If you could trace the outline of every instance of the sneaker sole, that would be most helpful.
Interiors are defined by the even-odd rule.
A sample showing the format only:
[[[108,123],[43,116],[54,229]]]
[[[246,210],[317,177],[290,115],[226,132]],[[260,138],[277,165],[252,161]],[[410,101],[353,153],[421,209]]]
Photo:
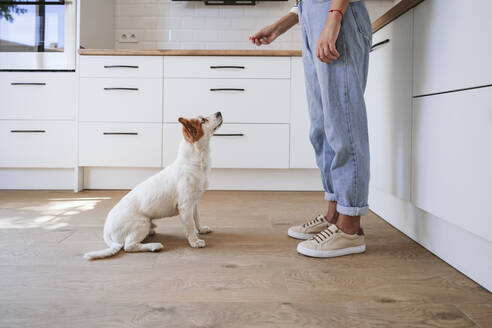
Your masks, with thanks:
[[[360,246],[352,247],[336,250],[314,250],[306,248],[299,244],[297,247],[297,252],[303,255],[310,256],[308,257],[325,258],[336,257],[354,254],[362,253],[366,251],[366,247],[365,244]]]
[[[289,236],[296,239],[305,240],[309,239],[312,237],[316,235],[317,234],[305,234],[294,231],[289,228],[288,232],[288,236]]]

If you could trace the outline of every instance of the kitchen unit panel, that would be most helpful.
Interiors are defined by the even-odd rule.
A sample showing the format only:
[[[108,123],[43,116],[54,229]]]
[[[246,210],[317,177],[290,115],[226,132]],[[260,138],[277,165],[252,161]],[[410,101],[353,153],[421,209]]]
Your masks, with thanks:
[[[34,168],[35,167],[42,168],[46,167],[53,168],[73,168],[75,164],[75,123],[71,122],[57,121],[37,121],[15,120],[0,121],[0,167]]]
[[[488,208],[491,194],[492,172],[492,87],[482,89],[418,98],[414,100],[413,132],[413,186],[412,199],[416,206],[480,236],[492,241],[492,217]]]
[[[79,123],[79,166],[103,166],[126,167],[159,167],[161,164],[161,159],[162,123]]]
[[[75,100],[77,80],[75,73],[40,73],[0,72],[0,119],[29,119],[52,120],[73,120],[75,117]]]
[[[370,57],[369,73],[365,99],[367,108],[370,145],[371,186],[379,189],[406,200],[410,200],[411,183],[412,90],[412,11],[410,11],[374,34],[372,51]]]
[[[80,56],[80,77],[108,77],[117,78],[121,77],[132,78],[162,78],[163,74],[163,57],[143,56]]]
[[[222,56],[198,56],[180,57],[169,56],[164,58],[164,78],[265,78],[269,79],[276,78],[281,78],[290,79],[290,58],[284,57],[270,57]]]
[[[220,129],[216,131],[216,136],[212,137],[211,146],[212,168],[288,168],[289,164],[289,128],[288,124],[224,124]],[[163,165],[166,166],[173,162],[176,157],[180,140],[183,140],[182,131],[182,126],[179,124],[164,124],[163,133]]]
[[[490,31],[492,31],[492,21],[489,16],[492,11],[492,0],[475,0],[468,3],[472,6],[464,11],[463,1],[455,0],[433,0],[423,2],[415,8],[414,53],[414,95],[422,95],[440,92],[487,85],[492,84],[492,61],[490,60],[492,52],[492,45]]]
[[[180,116],[189,117],[221,111],[225,122],[230,123],[289,123],[289,100],[290,84],[289,80],[253,79],[164,79],[164,122],[176,122]]]
[[[291,68],[292,75],[291,80],[291,87],[290,100],[291,104],[290,117],[290,168],[317,168],[315,157],[314,150],[310,142],[309,132],[310,128],[310,124],[308,106],[306,96],[305,82],[302,58],[293,56]]]
[[[80,78],[80,98],[79,121],[126,122],[162,122],[162,79],[113,78]]]

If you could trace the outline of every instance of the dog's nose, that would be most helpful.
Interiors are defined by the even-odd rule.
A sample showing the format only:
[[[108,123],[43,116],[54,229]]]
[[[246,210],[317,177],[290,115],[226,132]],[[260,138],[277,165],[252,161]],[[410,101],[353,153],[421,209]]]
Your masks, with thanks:
[[[222,116],[221,112],[216,112],[215,116],[216,114],[216,117],[220,118],[218,117],[222,117]]]

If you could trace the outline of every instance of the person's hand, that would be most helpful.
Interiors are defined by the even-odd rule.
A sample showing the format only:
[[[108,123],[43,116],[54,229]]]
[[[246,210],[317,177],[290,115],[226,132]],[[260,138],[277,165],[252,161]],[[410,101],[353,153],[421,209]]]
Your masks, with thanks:
[[[267,45],[274,41],[280,34],[277,28],[273,25],[270,25],[265,27],[250,37],[251,42],[258,46],[265,45]]]
[[[316,47],[316,55],[320,61],[330,64],[331,63],[338,59],[340,55],[336,48],[336,41],[337,41],[341,26],[341,18],[339,14],[335,12],[329,14],[326,24],[317,42]]]

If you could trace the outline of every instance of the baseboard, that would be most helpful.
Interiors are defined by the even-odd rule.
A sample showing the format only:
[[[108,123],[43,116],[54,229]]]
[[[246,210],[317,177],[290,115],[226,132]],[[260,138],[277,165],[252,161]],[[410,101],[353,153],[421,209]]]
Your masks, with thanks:
[[[69,168],[65,169],[37,168],[0,168],[0,189],[44,189],[51,190],[49,189],[68,190],[73,189],[74,173],[74,169]]]
[[[396,197],[380,190],[372,188],[369,201],[371,210],[396,228],[437,256],[488,290],[492,292],[492,261],[488,260],[492,251],[492,242],[487,240],[438,217],[419,209],[409,202]]]
[[[317,169],[213,169],[209,181],[209,190],[257,190],[280,191],[321,191],[322,187],[319,170]]]
[[[296,190],[301,191],[318,191],[322,190],[321,180],[317,169],[213,169],[209,178],[209,190],[272,190],[292,191]],[[159,168],[125,168],[85,167],[83,175],[84,184],[84,189],[130,189],[142,181],[159,171]]]

